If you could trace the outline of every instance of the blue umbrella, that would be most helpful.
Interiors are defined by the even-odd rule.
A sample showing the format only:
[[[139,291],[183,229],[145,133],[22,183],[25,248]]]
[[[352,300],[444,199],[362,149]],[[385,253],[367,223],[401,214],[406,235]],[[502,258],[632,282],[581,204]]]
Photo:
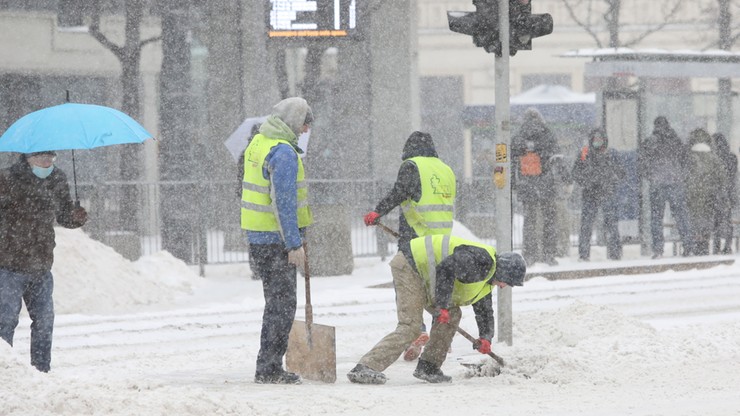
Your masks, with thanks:
[[[46,151],[86,149],[118,144],[140,143],[153,136],[134,120],[124,113],[109,107],[88,104],[66,103],[33,112],[24,116],[11,125],[0,138],[0,151],[27,153]]]
[[[76,170],[74,160],[74,150],[87,149],[118,144],[140,143],[154,137],[131,117],[113,108],[98,105],[69,103],[50,107],[27,114],[11,125],[0,137],[0,151],[31,153],[43,151],[72,150],[73,168],[76,195]]]

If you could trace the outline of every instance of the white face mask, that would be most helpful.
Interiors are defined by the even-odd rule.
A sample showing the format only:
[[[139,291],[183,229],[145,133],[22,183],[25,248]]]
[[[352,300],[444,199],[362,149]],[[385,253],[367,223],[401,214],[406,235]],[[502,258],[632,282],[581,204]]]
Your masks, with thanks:
[[[38,177],[42,179],[43,179],[47,177],[52,173],[54,169],[54,165],[52,165],[46,168],[36,166],[32,166],[32,172]]]

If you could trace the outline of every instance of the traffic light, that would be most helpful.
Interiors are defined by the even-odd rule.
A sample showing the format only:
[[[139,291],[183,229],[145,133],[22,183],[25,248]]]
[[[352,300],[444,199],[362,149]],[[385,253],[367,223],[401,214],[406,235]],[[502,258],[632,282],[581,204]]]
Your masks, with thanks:
[[[532,39],[553,33],[553,20],[551,14],[531,14],[531,0],[509,0],[509,7],[510,37],[510,55],[514,55],[519,50],[532,50]]]
[[[450,30],[459,33],[469,35],[473,37],[473,43],[478,47],[483,47],[487,52],[492,53],[501,54],[501,46],[499,38],[498,23],[498,0],[472,0],[477,10],[473,12],[448,11],[448,21]]]
[[[498,0],[472,0],[477,11],[472,12],[448,11],[448,21],[450,30],[472,36],[474,44],[479,47],[483,47],[488,53],[493,53],[501,57],[502,49],[499,35],[498,14]],[[531,0],[509,0],[510,46],[510,56],[515,55],[518,50],[531,50],[531,39],[553,33],[553,20],[550,14],[531,14]]]

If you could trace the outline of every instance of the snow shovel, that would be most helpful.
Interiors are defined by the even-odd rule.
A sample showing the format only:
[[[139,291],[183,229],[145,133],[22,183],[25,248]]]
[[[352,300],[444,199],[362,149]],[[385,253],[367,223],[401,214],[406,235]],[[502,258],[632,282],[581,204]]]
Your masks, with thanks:
[[[480,341],[472,336],[464,330],[458,327],[457,330],[458,333],[471,342],[476,349],[479,347]],[[486,355],[488,355],[494,359],[502,368],[505,364],[503,358],[492,352],[490,352]]]
[[[307,379],[332,383],[336,382],[336,351],[335,328],[330,326],[322,325],[313,323],[313,318],[310,291],[310,281],[307,246],[303,244],[306,255],[304,266],[305,290],[305,321],[294,320],[289,336],[286,358],[286,366],[289,371],[294,372]]]

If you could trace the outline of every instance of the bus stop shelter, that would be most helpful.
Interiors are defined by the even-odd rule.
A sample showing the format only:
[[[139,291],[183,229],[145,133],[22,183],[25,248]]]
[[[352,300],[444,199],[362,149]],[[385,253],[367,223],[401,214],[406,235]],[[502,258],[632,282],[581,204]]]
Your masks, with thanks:
[[[666,116],[679,135],[685,139],[694,128],[703,128],[712,133],[720,131],[726,135],[734,153],[740,153],[740,103],[737,92],[732,90],[732,82],[740,81],[740,53],[717,50],[710,51],[613,48],[573,50],[560,56],[568,58],[590,58],[591,62],[585,63],[584,74],[587,88],[597,90],[597,118],[606,130],[611,147],[621,151],[634,165],[634,174],[630,175],[622,190],[620,232],[628,238],[639,238],[646,253],[650,242],[647,190],[636,173],[636,154],[640,142],[651,134],[655,117]]]

